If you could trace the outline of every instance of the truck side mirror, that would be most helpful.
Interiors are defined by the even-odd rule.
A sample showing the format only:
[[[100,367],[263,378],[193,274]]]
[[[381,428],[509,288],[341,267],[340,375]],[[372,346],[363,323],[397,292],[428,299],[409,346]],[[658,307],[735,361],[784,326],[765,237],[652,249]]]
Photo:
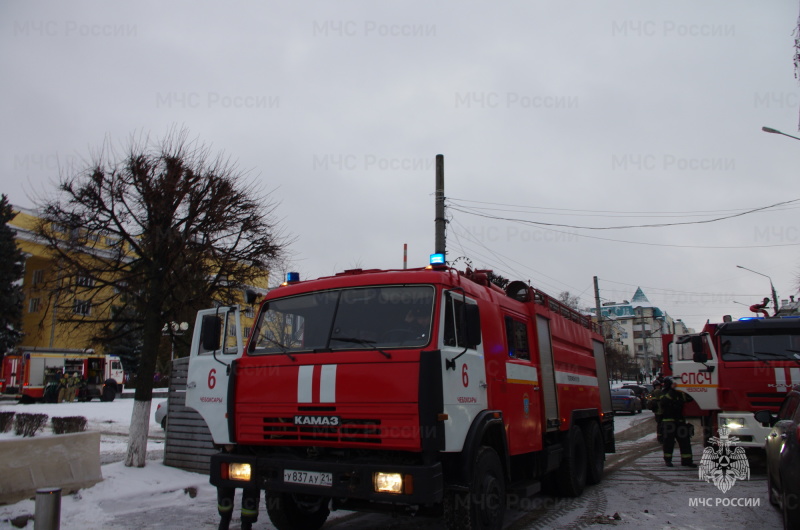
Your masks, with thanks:
[[[202,319],[201,328],[201,339],[202,349],[205,351],[215,351],[219,349],[220,345],[220,336],[222,324],[222,319],[215,315],[204,315]]]
[[[754,417],[757,421],[763,425],[773,426],[776,422],[777,417],[772,415],[772,413],[768,410],[760,410],[754,413]]]
[[[708,360],[708,356],[704,350],[703,340],[701,336],[694,336],[691,338],[691,342],[693,354],[693,361],[698,363],[705,364]]]

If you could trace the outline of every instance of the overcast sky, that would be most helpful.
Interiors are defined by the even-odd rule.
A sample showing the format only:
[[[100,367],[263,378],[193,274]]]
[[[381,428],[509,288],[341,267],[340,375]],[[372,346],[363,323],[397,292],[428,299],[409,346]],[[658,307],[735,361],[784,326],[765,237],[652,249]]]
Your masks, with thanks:
[[[134,133],[162,137],[174,125],[230,156],[281,203],[277,214],[294,237],[292,267],[307,279],[351,268],[402,268],[403,244],[408,244],[408,266],[425,266],[434,247],[434,155],[444,154],[448,207],[448,259],[530,282],[555,296],[566,289],[593,307],[592,277],[598,276],[603,301],[629,301],[638,285],[655,304],[694,327],[727,314],[749,316],[748,306],[769,295],[769,280],[736,265],[768,275],[782,299],[796,293],[800,268],[799,201],[721,221],[698,223],[800,198],[800,141],[760,131],[766,125],[796,136],[800,98],[793,66],[793,34],[798,16],[798,1],[530,1],[524,2],[142,2],[1,2],[0,7],[0,70],[3,79],[0,189],[17,206],[32,208],[37,194],[51,191],[60,170],[87,159],[106,139],[123,146]],[[602,227],[690,222],[694,225],[596,230],[537,224]]]

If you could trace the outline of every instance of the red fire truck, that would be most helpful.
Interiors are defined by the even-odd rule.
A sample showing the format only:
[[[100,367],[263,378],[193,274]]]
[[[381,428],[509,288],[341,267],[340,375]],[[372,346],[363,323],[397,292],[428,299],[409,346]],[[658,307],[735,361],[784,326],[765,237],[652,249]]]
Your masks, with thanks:
[[[78,373],[84,383],[78,398],[85,401],[97,398],[106,401],[113,401],[117,392],[122,392],[123,370],[120,358],[112,355],[97,354],[92,350],[22,350],[21,352],[7,355],[3,358],[0,373],[0,393],[14,395],[26,402],[46,400],[54,400],[55,395],[45,390],[57,385],[62,372],[70,374]]]
[[[508,494],[525,498],[547,485],[563,496],[579,496],[587,484],[601,481],[606,453],[615,451],[612,411],[602,339],[589,319],[523,282],[512,282],[504,291],[488,281],[487,271],[459,271],[440,264],[423,269],[395,270],[350,270],[332,277],[300,282],[291,272],[287,282],[266,295],[245,348],[238,348],[238,307],[200,311],[195,329],[187,383],[187,405],[199,411],[211,429],[215,443],[227,449],[211,457],[212,485],[267,490],[269,516],[278,529],[314,529],[322,526],[331,509],[398,512],[443,517],[450,528],[501,528]]]
[[[793,384],[800,383],[800,317],[749,318],[721,323],[707,323],[700,333],[664,337],[664,373],[672,375],[683,390],[691,394],[695,401],[686,411],[688,416],[700,418],[704,429],[704,441],[716,434],[719,428],[726,427],[739,439],[738,445],[745,447],[763,447],[765,438],[772,429],[755,421],[753,412],[766,408],[776,413],[784,397]]]

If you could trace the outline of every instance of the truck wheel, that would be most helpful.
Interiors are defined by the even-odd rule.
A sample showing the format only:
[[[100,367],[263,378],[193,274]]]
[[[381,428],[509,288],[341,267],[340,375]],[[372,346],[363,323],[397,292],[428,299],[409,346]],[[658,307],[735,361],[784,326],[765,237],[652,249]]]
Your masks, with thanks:
[[[502,529],[506,505],[506,488],[505,479],[500,459],[495,450],[484,445],[477,453],[470,482],[470,489],[469,493],[447,491],[443,500],[443,507],[445,528],[452,530],[498,530]]]
[[[587,475],[586,482],[591,485],[600,483],[602,479],[604,470],[605,451],[605,447],[600,427],[596,422],[592,421],[584,426],[583,432],[588,453],[587,456]]]
[[[557,472],[556,478],[558,491],[561,496],[576,497],[580,496],[586,484],[587,474],[587,460],[586,447],[583,434],[581,430],[577,425],[573,425],[570,430],[566,442],[565,455]]]
[[[267,511],[272,524],[279,530],[318,530],[323,526],[329,514],[328,498],[310,495],[297,495],[286,493],[267,494],[266,496]]]

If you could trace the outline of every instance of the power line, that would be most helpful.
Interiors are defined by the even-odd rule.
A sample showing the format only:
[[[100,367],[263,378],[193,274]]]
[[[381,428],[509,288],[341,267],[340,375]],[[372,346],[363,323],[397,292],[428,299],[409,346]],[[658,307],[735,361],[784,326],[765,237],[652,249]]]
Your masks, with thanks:
[[[604,210],[582,209],[560,208],[522,205],[503,203],[499,203],[458,198],[448,197],[448,200],[467,203],[484,204],[495,206],[504,206],[528,210],[549,210],[556,211],[593,213],[602,214],[642,214],[646,216],[657,214],[657,216],[670,214],[679,215],[711,215],[728,212],[741,212],[751,210],[758,207],[752,207],[732,209],[706,210],[663,211],[656,211],[652,210],[644,211]]]
[[[593,227],[556,223],[549,223],[545,222],[494,216],[452,206],[449,208],[471,215],[500,220],[540,226],[551,226],[567,228],[591,230],[608,230],[638,228],[651,228],[699,224],[706,224],[738,217],[792,203],[800,201],[800,198],[798,198],[748,210],[741,212],[712,219],[693,221],[687,221],[671,223],[660,223],[636,225],[626,225],[602,227]]]
[[[549,228],[547,226],[561,226],[553,224],[529,222],[524,220],[510,219],[494,216],[485,215],[461,209],[450,205],[449,210],[454,211],[458,211],[466,214],[503,221],[514,222],[521,224],[531,224],[548,225],[540,227],[541,229],[565,235],[612,242],[639,245],[659,247],[678,248],[713,249],[731,249],[754,248],[766,248],[796,246],[800,245],[800,243],[766,244],[762,245],[687,245],[631,241],[588,235]]]

